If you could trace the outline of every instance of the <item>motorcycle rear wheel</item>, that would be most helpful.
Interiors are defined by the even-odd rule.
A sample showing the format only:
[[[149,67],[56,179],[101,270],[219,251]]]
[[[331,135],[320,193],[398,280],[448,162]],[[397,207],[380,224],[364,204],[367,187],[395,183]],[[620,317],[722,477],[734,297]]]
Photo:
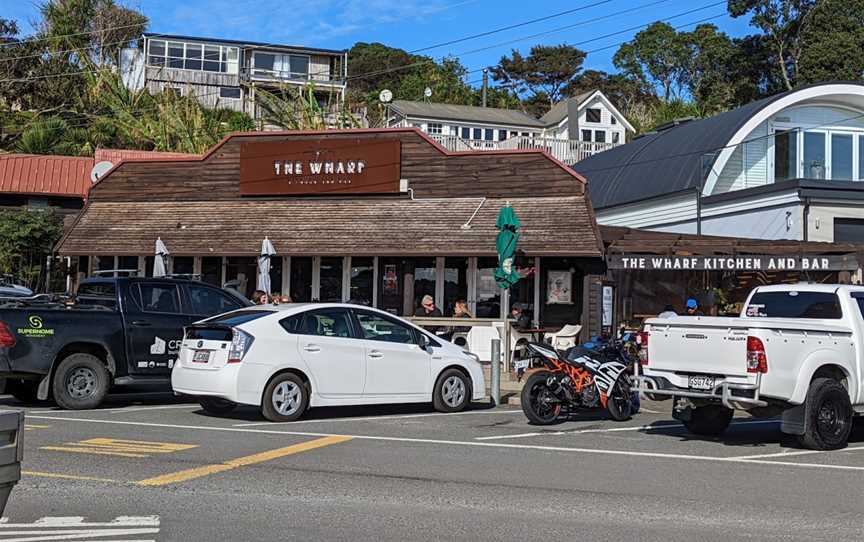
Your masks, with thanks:
[[[535,425],[551,425],[558,421],[561,411],[561,406],[547,385],[547,379],[554,374],[548,371],[539,371],[530,375],[523,387],[521,395],[521,401],[523,412],[531,423]]]

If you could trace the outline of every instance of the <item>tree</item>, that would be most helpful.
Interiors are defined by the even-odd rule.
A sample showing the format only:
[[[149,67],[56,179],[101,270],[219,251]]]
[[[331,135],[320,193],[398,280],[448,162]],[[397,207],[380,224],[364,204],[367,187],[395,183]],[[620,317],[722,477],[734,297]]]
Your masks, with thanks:
[[[791,90],[797,83],[800,59],[805,46],[802,36],[807,32],[817,0],[728,0],[728,9],[733,18],[751,14],[751,25],[760,29],[763,33],[776,61],[778,69],[786,89]],[[845,8],[846,2],[841,2],[837,9],[842,12]]]
[[[536,100],[539,96],[545,95],[548,107],[564,98],[563,92],[565,88],[572,84],[579,74],[587,53],[567,44],[555,46],[536,45],[532,47],[528,56],[523,56],[518,50],[513,50],[510,57],[502,57],[497,66],[491,68],[493,79],[497,82],[510,86],[520,96],[527,93]]]
[[[864,0],[822,0],[812,12],[810,21],[802,31],[801,38],[803,45],[798,64],[797,83],[806,84],[829,80],[859,80],[864,72],[864,4]]]
[[[680,34],[680,38],[686,51],[683,77],[682,78],[690,95],[703,115],[710,115],[727,109],[732,102],[734,91],[734,84],[731,80],[731,75],[736,69],[730,62],[734,55],[734,43],[724,32],[719,32],[714,24],[703,24],[696,27],[693,31]]]
[[[682,87],[686,84],[687,69],[686,68],[688,51],[684,41],[671,25],[663,22],[655,22],[635,35],[633,40],[620,46],[613,58],[613,64],[626,75],[645,84],[658,85],[661,89],[664,102],[680,96]]]
[[[0,273],[12,274],[23,281],[28,287],[35,288],[39,280],[44,264],[54,245],[58,241],[62,231],[61,219],[52,209],[34,211],[26,210],[8,210],[0,211]]]
[[[657,98],[653,91],[652,87],[635,78],[628,77],[622,74],[611,74],[598,70],[586,70],[575,79],[563,92],[568,96],[575,96],[587,92],[599,90],[619,108],[635,102],[655,103]]]

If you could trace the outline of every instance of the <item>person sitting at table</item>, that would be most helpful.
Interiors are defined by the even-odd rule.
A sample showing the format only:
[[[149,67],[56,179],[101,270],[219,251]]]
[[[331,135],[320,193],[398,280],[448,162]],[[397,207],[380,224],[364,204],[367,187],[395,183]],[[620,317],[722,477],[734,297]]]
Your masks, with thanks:
[[[453,314],[453,318],[473,318],[468,308],[467,303],[464,299],[459,299],[455,301]],[[468,326],[459,326],[451,329],[451,333],[468,333],[472,327]]]
[[[518,303],[516,303],[511,307],[510,318],[515,320],[514,327],[519,330],[532,329],[532,320],[530,316],[524,312],[522,305]]]
[[[442,313],[435,305],[433,298],[429,295],[424,295],[421,301],[420,308],[416,311],[415,316],[422,317],[442,317]]]

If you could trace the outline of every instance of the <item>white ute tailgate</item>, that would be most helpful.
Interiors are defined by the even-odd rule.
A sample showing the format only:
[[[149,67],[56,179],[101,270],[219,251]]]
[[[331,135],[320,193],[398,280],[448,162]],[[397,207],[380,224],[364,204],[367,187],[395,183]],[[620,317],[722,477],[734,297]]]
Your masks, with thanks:
[[[676,317],[665,319],[650,319],[648,354],[649,360],[648,366],[651,371],[660,371],[710,374],[732,376],[748,376],[746,369],[746,359],[748,328],[748,323],[739,318],[713,317]]]

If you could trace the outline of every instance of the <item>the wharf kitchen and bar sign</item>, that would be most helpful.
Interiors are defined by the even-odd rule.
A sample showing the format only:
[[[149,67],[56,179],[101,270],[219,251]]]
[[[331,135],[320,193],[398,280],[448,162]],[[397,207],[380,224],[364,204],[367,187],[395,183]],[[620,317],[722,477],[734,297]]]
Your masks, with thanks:
[[[322,138],[320,139],[273,142],[245,142],[240,145],[240,191],[243,196],[373,194],[398,193],[400,188],[400,143],[398,139]]]
[[[854,270],[858,268],[858,260],[855,254],[824,256],[783,256],[751,255],[721,256],[663,256],[643,254],[609,256],[606,263],[610,269],[655,270],[696,270],[719,271],[825,271]]]

